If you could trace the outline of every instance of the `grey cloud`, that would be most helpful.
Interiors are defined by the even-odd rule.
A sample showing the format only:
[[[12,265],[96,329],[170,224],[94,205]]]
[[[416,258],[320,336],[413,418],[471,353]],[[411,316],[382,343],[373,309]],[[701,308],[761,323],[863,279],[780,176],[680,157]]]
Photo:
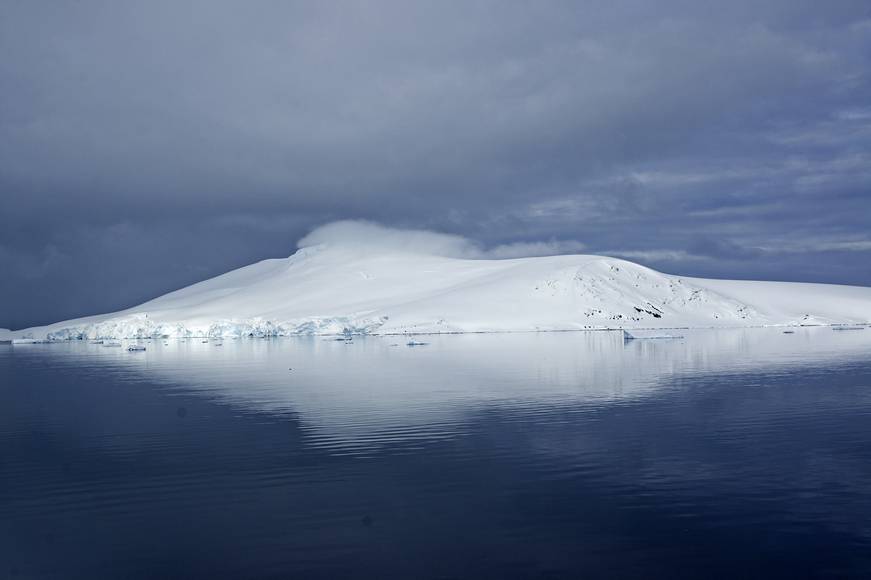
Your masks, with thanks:
[[[73,3],[7,2],[0,5],[0,272],[0,326],[18,326],[116,308],[259,258],[288,255],[298,239],[319,224],[350,219],[442,231],[472,240],[482,251],[516,253],[580,251],[601,252],[616,248],[653,266],[699,275],[776,278],[871,284],[871,254],[860,243],[871,228],[868,104],[871,100],[871,10],[867,2],[790,1],[703,3],[674,0],[663,2],[388,2],[366,3],[222,2]],[[770,252],[758,248],[799,247],[807,238],[821,241],[806,252]],[[811,255],[850,242],[820,265]]]

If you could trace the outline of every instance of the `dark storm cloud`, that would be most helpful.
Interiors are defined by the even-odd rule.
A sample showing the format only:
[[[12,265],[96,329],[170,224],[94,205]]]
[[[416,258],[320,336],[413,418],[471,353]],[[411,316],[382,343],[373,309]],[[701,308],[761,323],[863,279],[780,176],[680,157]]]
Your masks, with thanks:
[[[783,2],[568,2],[296,3],[280,2],[3,2],[0,12],[0,326],[18,326],[114,309],[257,259],[287,255],[313,226],[336,219],[366,219],[403,227],[424,227],[471,237],[485,247],[562,239],[560,248],[615,253],[673,272],[699,275],[776,278],[871,284],[871,66],[871,11],[867,2]]]

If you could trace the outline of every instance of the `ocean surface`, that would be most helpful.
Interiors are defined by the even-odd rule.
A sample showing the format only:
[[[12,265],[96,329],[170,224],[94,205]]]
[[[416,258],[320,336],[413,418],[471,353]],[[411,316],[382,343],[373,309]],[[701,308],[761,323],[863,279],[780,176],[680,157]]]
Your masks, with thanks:
[[[145,353],[81,342],[41,345],[0,345],[0,578],[524,578],[871,578],[871,328],[853,331],[803,327],[788,335],[780,329],[674,331],[683,338],[626,341],[616,332],[540,333],[414,337],[428,344],[409,346],[403,337],[359,337],[347,342],[322,337],[209,341],[147,340]]]

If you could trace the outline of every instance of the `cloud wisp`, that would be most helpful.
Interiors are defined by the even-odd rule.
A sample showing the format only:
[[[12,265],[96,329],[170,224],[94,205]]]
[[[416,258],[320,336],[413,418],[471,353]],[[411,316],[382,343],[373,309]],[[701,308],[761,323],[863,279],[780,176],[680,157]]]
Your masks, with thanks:
[[[501,244],[488,248],[478,241],[459,235],[420,229],[406,229],[386,226],[375,222],[362,220],[342,220],[319,226],[299,240],[297,247],[304,248],[321,245],[361,249],[365,251],[388,251],[470,259],[507,259],[579,253],[585,248],[584,244],[575,240],[558,240],[523,242]]]

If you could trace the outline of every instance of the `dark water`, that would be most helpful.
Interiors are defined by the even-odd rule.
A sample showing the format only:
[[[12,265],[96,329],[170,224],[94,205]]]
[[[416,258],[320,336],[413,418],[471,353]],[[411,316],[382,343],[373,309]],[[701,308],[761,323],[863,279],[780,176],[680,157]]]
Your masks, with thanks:
[[[818,327],[787,336],[776,330],[684,332],[686,339],[625,342],[614,333],[474,335],[427,338],[427,346],[409,347],[396,338],[355,339],[352,344],[316,339],[225,341],[220,347],[195,341],[148,342],[145,354],[86,344],[0,346],[0,577],[159,578],[175,577],[392,578],[871,577],[871,331],[836,332]]]

